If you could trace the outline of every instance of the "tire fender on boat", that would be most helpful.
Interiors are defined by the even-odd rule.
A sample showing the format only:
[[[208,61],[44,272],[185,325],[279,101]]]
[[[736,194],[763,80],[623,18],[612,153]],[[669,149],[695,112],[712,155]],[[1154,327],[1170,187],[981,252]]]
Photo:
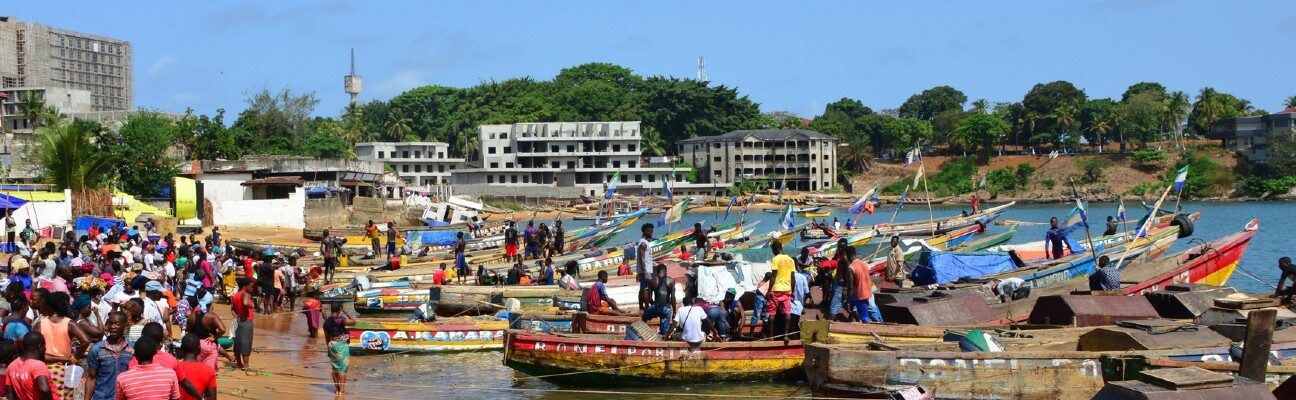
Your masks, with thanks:
[[[1178,237],[1183,238],[1191,236],[1194,232],[1194,226],[1192,220],[1183,215],[1176,215],[1169,225],[1173,226],[1180,226]]]

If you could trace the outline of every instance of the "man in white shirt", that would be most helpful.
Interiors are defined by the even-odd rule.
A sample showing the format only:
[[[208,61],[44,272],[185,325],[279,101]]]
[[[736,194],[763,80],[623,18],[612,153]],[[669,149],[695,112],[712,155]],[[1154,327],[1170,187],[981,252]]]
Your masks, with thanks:
[[[691,351],[697,351],[705,340],[704,326],[704,322],[707,318],[707,313],[700,305],[706,301],[704,299],[698,298],[693,300],[692,305],[679,308],[676,312],[676,316],[675,321],[681,329],[681,337],[684,341],[689,343]]]

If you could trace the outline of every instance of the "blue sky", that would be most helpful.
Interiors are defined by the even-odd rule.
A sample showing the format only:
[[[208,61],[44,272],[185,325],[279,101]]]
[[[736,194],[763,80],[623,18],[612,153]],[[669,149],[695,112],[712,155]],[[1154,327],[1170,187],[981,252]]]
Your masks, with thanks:
[[[1296,94],[1291,77],[1296,54],[1289,45],[1296,34],[1296,8],[1288,1],[1187,1],[1123,0],[1088,2],[1050,1],[867,2],[533,1],[506,2],[358,1],[261,2],[185,1],[105,4],[97,1],[10,1],[0,14],[131,41],[134,46],[136,106],[167,111],[210,113],[223,106],[231,115],[243,109],[247,93],[267,86],[317,92],[322,101],[315,114],[335,116],[348,99],[342,90],[349,48],[356,48],[358,72],[365,78],[362,100],[386,99],[419,85],[471,86],[479,81],[524,76],[547,80],[564,67],[594,61],[618,63],[645,75],[694,76],[698,55],[705,55],[711,81],[740,88],[766,111],[791,111],[808,117],[820,113],[824,105],[846,95],[877,109],[896,107],[910,95],[935,85],[950,84],[973,98],[1017,102],[1034,83],[1063,79],[1073,82],[1094,97],[1117,97],[1132,83],[1149,79],[1194,94],[1205,85],[1252,100],[1255,106],[1276,112],[1284,98]]]

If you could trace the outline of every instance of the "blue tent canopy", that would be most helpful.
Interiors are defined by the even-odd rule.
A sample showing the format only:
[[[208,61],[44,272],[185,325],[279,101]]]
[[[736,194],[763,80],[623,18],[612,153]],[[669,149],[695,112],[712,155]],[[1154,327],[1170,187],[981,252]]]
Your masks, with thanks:
[[[7,209],[15,209],[19,208],[29,202],[24,199],[9,195],[4,194],[0,194],[0,208]]]

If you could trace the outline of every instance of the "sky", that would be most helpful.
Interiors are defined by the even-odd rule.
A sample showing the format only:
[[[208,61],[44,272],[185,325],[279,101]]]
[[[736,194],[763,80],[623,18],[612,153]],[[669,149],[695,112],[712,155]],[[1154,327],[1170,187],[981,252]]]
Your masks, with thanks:
[[[909,96],[936,85],[952,85],[970,97],[999,102],[1019,101],[1035,83],[1067,79],[1092,97],[1118,97],[1132,83],[1152,80],[1193,95],[1206,85],[1250,100],[1259,108],[1277,112],[1285,98],[1296,94],[1292,76],[1296,55],[1290,44],[1296,35],[1296,8],[1288,1],[1171,1],[1167,0],[1055,1],[782,2],[630,1],[213,1],[126,2],[50,1],[7,1],[1,15],[127,40],[134,45],[135,106],[164,111],[210,114],[222,107],[232,116],[245,108],[244,98],[262,88],[314,91],[321,100],[316,115],[336,116],[349,100],[342,87],[350,48],[355,48],[357,73],[365,79],[360,101],[383,100],[421,85],[471,86],[480,82],[526,76],[550,80],[561,68],[589,62],[614,62],[643,75],[695,76],[698,56],[704,56],[710,81],[737,88],[767,111],[789,111],[808,117],[820,114],[827,103],[846,97],[858,99],[874,109],[896,108]]]

